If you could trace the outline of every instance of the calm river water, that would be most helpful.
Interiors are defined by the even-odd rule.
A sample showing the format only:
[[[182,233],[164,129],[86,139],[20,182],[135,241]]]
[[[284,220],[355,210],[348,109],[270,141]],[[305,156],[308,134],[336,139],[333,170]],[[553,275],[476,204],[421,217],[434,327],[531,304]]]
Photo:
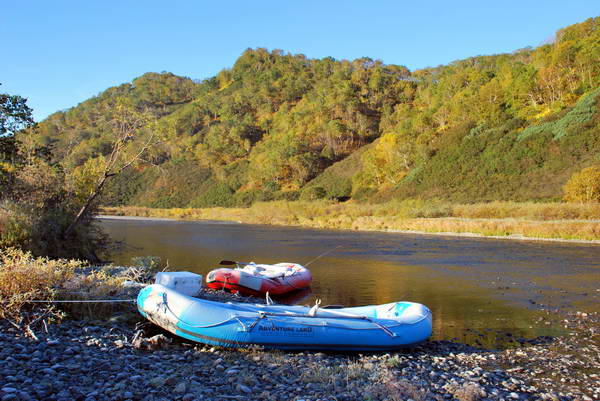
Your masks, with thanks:
[[[569,308],[590,311],[600,309],[600,245],[484,239],[390,233],[322,230],[203,221],[183,221],[128,219],[102,219],[100,223],[113,240],[123,241],[124,246],[112,255],[114,263],[128,265],[134,256],[159,256],[173,270],[189,270],[205,275],[223,259],[261,263],[294,262],[309,266],[314,277],[310,294],[296,294],[300,304],[311,304],[319,297],[324,304],[340,304],[348,306],[383,303],[401,300],[420,302],[430,307],[434,317],[434,339],[452,339],[471,344],[489,347],[502,347],[511,345],[512,338],[532,338],[543,335],[557,335],[560,329],[537,322],[542,309]]]

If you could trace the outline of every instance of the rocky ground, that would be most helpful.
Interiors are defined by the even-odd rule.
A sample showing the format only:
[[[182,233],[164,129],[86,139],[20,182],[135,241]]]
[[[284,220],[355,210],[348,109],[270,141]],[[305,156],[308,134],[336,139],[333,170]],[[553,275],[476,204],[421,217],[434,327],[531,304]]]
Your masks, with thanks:
[[[560,317],[569,334],[559,338],[546,337],[522,342],[517,348],[499,351],[474,348],[467,345],[435,340],[416,348],[396,353],[352,354],[296,353],[256,349],[232,350],[204,346],[179,339],[148,323],[131,321],[68,321],[36,331],[37,341],[0,320],[0,400],[187,400],[415,400],[582,400],[600,399],[600,317],[596,314],[574,313]]]

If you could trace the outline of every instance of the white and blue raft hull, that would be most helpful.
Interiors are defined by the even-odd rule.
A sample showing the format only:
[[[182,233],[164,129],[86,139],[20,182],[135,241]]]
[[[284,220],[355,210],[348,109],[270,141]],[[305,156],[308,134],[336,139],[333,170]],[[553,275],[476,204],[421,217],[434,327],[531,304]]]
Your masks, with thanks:
[[[397,349],[420,343],[430,337],[432,330],[432,314],[425,305],[409,302],[398,302],[380,305],[333,309],[301,306],[271,305],[211,301],[187,296],[159,284],[153,284],[141,290],[137,299],[138,308],[141,314],[154,323],[179,336],[196,342],[225,347],[244,347],[254,345],[270,348],[304,350],[329,350],[384,351]]]

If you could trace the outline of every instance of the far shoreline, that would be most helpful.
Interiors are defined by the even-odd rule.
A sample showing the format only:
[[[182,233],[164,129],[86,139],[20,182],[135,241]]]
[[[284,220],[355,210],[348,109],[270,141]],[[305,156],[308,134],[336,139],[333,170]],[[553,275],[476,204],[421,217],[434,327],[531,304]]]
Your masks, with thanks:
[[[364,228],[360,229],[333,227],[317,227],[308,225],[278,224],[247,222],[231,220],[182,218],[151,217],[123,215],[96,215],[95,219],[106,220],[156,221],[205,222],[215,222],[227,224],[260,224],[273,226],[292,227],[312,229],[322,229],[364,232],[373,232],[436,236],[455,237],[478,239],[489,239],[502,240],[523,241],[550,242],[596,245],[600,245],[600,240],[569,239],[561,238],[528,237],[522,234],[511,234],[503,236],[499,235],[488,235],[472,232],[452,232],[446,231],[432,232],[420,230],[405,230],[389,228],[385,229],[374,229]],[[476,219],[468,219],[475,221]]]
[[[124,220],[147,221],[184,221],[183,219],[169,218],[151,217],[131,216],[109,215],[97,215],[93,217],[101,220]]]

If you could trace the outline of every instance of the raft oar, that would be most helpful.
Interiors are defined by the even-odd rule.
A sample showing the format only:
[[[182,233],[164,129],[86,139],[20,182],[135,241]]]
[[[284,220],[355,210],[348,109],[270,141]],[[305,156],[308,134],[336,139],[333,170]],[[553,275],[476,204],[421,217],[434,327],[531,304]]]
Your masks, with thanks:
[[[221,260],[219,263],[219,265],[248,265],[252,263],[243,262],[240,262],[227,260]]]

